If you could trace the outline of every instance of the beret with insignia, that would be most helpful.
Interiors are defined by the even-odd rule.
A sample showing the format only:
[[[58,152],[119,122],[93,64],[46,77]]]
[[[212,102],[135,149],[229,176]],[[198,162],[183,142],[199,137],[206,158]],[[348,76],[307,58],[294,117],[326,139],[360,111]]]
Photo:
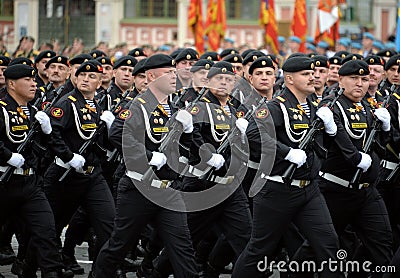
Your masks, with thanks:
[[[207,75],[207,78],[210,78],[218,74],[227,74],[234,75],[234,71],[232,65],[228,62],[224,61],[220,61],[216,63],[210,68],[210,69]]]
[[[241,55],[243,59],[247,56],[250,52],[257,51],[257,49],[251,48],[249,49],[247,49],[242,52]]]
[[[189,61],[193,60],[197,60],[199,59],[199,55],[197,51],[191,48],[185,48],[176,56],[175,61],[177,63],[183,60],[189,60]]]
[[[319,54],[316,53],[308,53],[307,56],[311,58],[312,58],[317,55]]]
[[[267,57],[259,57],[253,62],[249,68],[249,74],[251,75],[254,71],[255,69],[260,68],[264,68],[269,67],[273,69],[274,69],[273,60]]]
[[[122,66],[134,67],[137,63],[137,60],[133,57],[129,55],[125,56],[123,56],[118,59],[115,63],[113,69],[117,69]]]
[[[253,51],[247,54],[245,58],[243,60],[243,65],[247,65],[247,64],[256,60],[257,58],[266,56],[263,52],[256,50],[257,51]]]
[[[104,57],[108,55],[104,52],[100,50],[96,49],[93,50],[88,53],[93,57],[93,59],[99,58],[100,57]]]
[[[70,65],[81,64],[89,60],[92,60],[92,56],[88,54],[82,53],[84,54],[79,54],[75,56],[69,61]]]
[[[136,64],[132,73],[133,76],[135,76],[140,73],[144,73],[145,71],[145,70],[144,66],[147,60],[147,58],[145,58],[141,60]]]
[[[3,73],[6,79],[12,79],[14,80],[26,77],[34,77],[36,73],[34,69],[30,66],[25,64],[15,64],[7,67]]]
[[[295,57],[308,57],[305,53],[298,52],[290,54],[288,58],[286,59],[289,59]]]
[[[109,65],[113,66],[113,62],[111,61],[110,57],[104,56],[105,57],[101,57],[94,59],[103,65]]]
[[[103,71],[103,69],[101,65],[98,61],[94,60],[89,60],[91,61],[87,61],[81,64],[75,73],[75,76],[77,76],[82,72],[89,72],[102,73]]]
[[[12,59],[9,64],[9,66],[17,64],[22,64],[27,65],[33,67],[33,62],[29,59],[25,57],[18,57],[13,59]]]
[[[37,63],[41,60],[45,58],[51,58],[56,56],[56,52],[55,52],[51,50],[45,50],[43,51],[42,51],[37,55],[35,59],[35,63]]]
[[[329,58],[329,64],[332,65],[342,65],[342,58],[338,56],[331,56],[333,57]]]
[[[266,57],[271,59],[276,65],[279,65],[279,60],[277,56],[273,54],[267,54]]]
[[[173,60],[171,56],[164,54],[155,54],[147,58],[145,65],[144,63],[144,68],[146,71],[150,69],[161,68],[175,67],[175,60]]]
[[[184,48],[179,48],[175,50],[169,55],[173,58],[174,60],[183,49],[184,51]]]
[[[218,53],[213,51],[211,51],[203,53],[200,57],[200,59],[206,59],[216,62],[220,60],[221,59],[219,54]]]
[[[363,60],[363,56],[359,54],[352,53],[343,58],[342,63],[343,64],[347,62],[347,61],[354,60]]]
[[[230,54],[224,57],[223,60],[224,61],[225,61],[232,63],[238,63],[242,64],[243,60],[241,55],[237,53],[233,53],[235,54]]]
[[[369,65],[379,65],[384,66],[385,64],[385,62],[383,58],[375,55],[370,55],[365,58],[364,59],[365,62]]]
[[[206,59],[200,59],[191,67],[190,72],[194,72],[198,71],[202,69],[204,69],[208,70],[213,66],[214,62],[210,60]]]
[[[395,65],[400,65],[400,54],[398,54],[393,56],[386,62],[385,66],[385,70],[391,69],[389,68]]]
[[[148,56],[144,53],[143,48],[137,47],[139,48],[135,48],[129,51],[128,54],[129,55],[135,57],[143,56],[147,57]]]
[[[365,61],[359,60],[350,60],[343,64],[337,73],[341,76],[356,75],[365,76],[370,74],[368,65]]]
[[[327,57],[323,55],[316,55],[312,57],[313,61],[314,61],[315,67],[322,67],[329,68],[329,62]]]
[[[222,59],[227,56],[231,54],[236,54],[234,53],[238,54],[239,53],[238,50],[237,50],[233,48],[229,48],[222,50],[220,54],[221,59]]]
[[[0,55],[0,66],[8,66],[11,60],[10,58],[2,55]]]
[[[310,58],[306,56],[300,56],[296,57],[293,57],[286,60],[281,69],[285,72],[297,72],[305,70],[314,70],[315,64],[314,66],[314,61]]]
[[[397,52],[395,50],[391,49],[384,49],[376,53],[377,56],[384,57],[391,57],[397,54]]]
[[[69,62],[67,57],[63,56],[55,56],[52,58],[46,63],[45,67],[48,68],[49,68],[50,65],[54,63],[58,63],[66,65],[68,68],[69,66]]]
[[[345,51],[341,50],[343,51],[339,51],[334,54],[334,56],[337,56],[343,59],[344,58],[351,53],[347,51]]]

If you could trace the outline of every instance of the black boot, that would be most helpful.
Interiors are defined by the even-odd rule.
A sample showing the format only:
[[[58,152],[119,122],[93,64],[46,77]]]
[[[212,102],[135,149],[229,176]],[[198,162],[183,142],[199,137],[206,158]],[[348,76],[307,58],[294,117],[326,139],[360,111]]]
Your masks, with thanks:
[[[11,249],[11,245],[7,245],[0,247],[0,265],[9,265],[13,263],[16,258],[15,254],[12,248]]]
[[[63,262],[64,266],[66,270],[70,270],[73,274],[81,275],[84,274],[84,268],[78,264],[78,263],[74,255],[71,256],[64,253],[62,254]]]
[[[18,278],[37,278],[36,271],[36,269],[32,269],[34,268],[28,266],[28,264],[24,263],[26,262],[19,259],[16,259],[12,266],[11,271],[13,274],[18,276]]]
[[[127,278],[125,271],[124,271],[121,269],[117,269],[116,274],[116,278]]]

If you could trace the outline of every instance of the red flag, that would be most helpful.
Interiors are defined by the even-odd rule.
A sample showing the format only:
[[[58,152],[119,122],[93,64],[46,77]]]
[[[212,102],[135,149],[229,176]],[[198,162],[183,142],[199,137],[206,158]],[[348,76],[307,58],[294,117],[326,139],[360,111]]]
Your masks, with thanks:
[[[192,30],[194,36],[195,42],[195,46],[198,52],[201,54],[204,52],[204,27],[202,13],[202,0],[191,0],[190,3],[188,15],[188,22],[189,26]]]
[[[299,51],[301,52],[305,52],[305,44],[307,32],[307,21],[306,4],[306,0],[296,0],[291,28],[293,35],[298,37],[302,40]]]
[[[220,44],[221,38],[224,38],[226,27],[226,15],[225,4],[224,0],[209,0],[207,11],[206,28],[205,33],[208,37],[209,51],[217,51]]]
[[[261,0],[259,19],[259,23],[262,25],[265,30],[264,40],[266,45],[270,45],[271,48],[274,53],[274,54],[278,54],[278,38],[277,40],[278,34],[277,25],[275,15],[274,4],[274,0]]]
[[[317,21],[317,25],[315,37],[315,42],[323,40],[330,44],[330,46],[334,46],[335,41],[339,38],[339,17],[340,13],[337,1],[335,0],[320,0],[318,6]]]

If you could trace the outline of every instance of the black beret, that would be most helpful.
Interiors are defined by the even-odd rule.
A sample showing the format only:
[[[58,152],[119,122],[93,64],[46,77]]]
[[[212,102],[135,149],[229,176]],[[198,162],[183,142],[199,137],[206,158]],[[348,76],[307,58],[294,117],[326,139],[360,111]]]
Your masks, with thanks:
[[[379,65],[384,66],[385,64],[385,62],[383,58],[375,55],[370,55],[365,58],[364,59],[365,62],[369,65]]]
[[[144,68],[146,71],[150,69],[159,68],[175,67],[175,61],[171,56],[164,54],[160,54],[155,54],[147,58],[145,65],[144,63]]]
[[[342,65],[342,58],[338,56],[331,56],[333,57],[329,58],[329,61],[330,65]]]
[[[58,63],[66,65],[68,68],[70,65],[67,57],[63,56],[56,56],[52,58],[46,63],[45,67],[48,68],[49,68],[50,65],[54,63]]]
[[[219,54],[222,60],[225,56],[226,56],[230,54],[234,54],[237,53],[237,54],[239,53],[238,50],[237,50],[233,48],[230,48],[222,50],[220,54]]]
[[[100,50],[95,49],[91,51],[90,50],[89,55],[91,55],[93,58],[94,59],[101,57],[104,57],[108,55],[104,52]]]
[[[29,59],[25,57],[18,57],[13,59],[12,59],[9,64],[9,66],[19,64],[29,65],[29,66],[33,67],[33,62]]]
[[[87,61],[81,64],[75,73],[75,76],[77,76],[82,72],[91,72],[102,73],[103,71],[103,69],[101,65],[98,61],[94,60],[89,60],[91,61]]]
[[[309,56],[307,57],[314,58],[312,57],[319,55],[316,53],[310,53],[306,55]]]
[[[257,58],[266,56],[263,52],[256,50],[257,51],[253,51],[246,55],[246,56],[243,60],[243,65],[247,65],[247,64],[256,60]]]
[[[395,65],[400,65],[400,54],[398,54],[393,56],[386,62],[385,67],[385,71],[389,69],[391,69],[389,68]]]
[[[175,50],[169,55],[173,58],[174,60],[183,49],[184,51],[184,48],[179,48]]]
[[[211,51],[203,53],[200,57],[200,59],[206,59],[216,62],[221,60],[220,55],[216,52]]]
[[[109,65],[113,66],[114,65],[110,58],[111,57],[105,56],[103,57],[99,57],[94,60],[98,61],[100,64],[105,65]]]
[[[137,64],[137,60],[133,57],[129,55],[125,56],[123,56],[118,59],[115,63],[113,69],[116,69],[122,66],[126,66],[133,67]]]
[[[10,58],[2,55],[0,55],[0,66],[8,66],[11,60]]]
[[[142,56],[148,57],[147,56],[144,52],[143,48],[137,47],[139,48],[135,48],[129,51],[128,54],[129,55],[133,57],[137,57]]]
[[[339,57],[343,59],[344,58],[351,53],[347,51],[339,51],[337,52],[333,55]]]
[[[233,53],[235,54],[230,54],[224,57],[222,60],[225,61],[232,63],[238,63],[242,64],[243,60],[241,55],[237,53]]]
[[[338,73],[341,76],[356,75],[365,76],[370,74],[368,65],[365,61],[359,60],[351,60],[344,63],[339,70]]]
[[[314,61],[310,58],[306,56],[296,56],[298,57],[293,57],[286,60],[281,69],[285,72],[297,72],[305,70],[314,70],[315,66]]]
[[[266,57],[271,59],[276,65],[279,65],[279,60],[277,56],[273,54],[267,54]]]
[[[176,56],[175,61],[177,63],[183,60],[197,60],[199,59],[199,55],[197,51],[191,48],[185,48]]]
[[[273,69],[274,69],[273,60],[267,57],[259,57],[253,62],[249,68],[249,74],[252,74],[255,69],[258,68],[264,68],[269,67]]]
[[[308,57],[305,53],[297,52],[295,53],[293,53],[289,55],[287,59],[289,59],[295,57]]]
[[[92,56],[88,54],[82,53],[84,54],[80,54],[75,56],[69,61],[70,65],[79,64],[81,64],[87,61],[92,60]]]
[[[148,58],[145,58],[141,60],[136,64],[132,73],[133,76],[135,76],[140,73],[144,73],[145,72],[145,68],[144,67],[146,62]]]
[[[354,60],[363,60],[363,56],[359,54],[352,53],[343,58],[342,63],[343,64],[347,62],[347,61]]]
[[[31,66],[24,64],[13,64],[15,65],[8,66],[3,73],[6,79],[18,79],[26,77],[34,77],[36,73],[34,68]]]
[[[242,52],[241,55],[243,59],[247,56],[250,52],[257,51],[257,49],[251,48],[249,49],[248,49]]]
[[[397,52],[395,50],[391,49],[384,49],[376,53],[377,56],[384,57],[389,57],[389,58],[397,54]]]
[[[210,78],[218,74],[229,74],[234,75],[234,71],[232,65],[228,62],[224,61],[220,61],[216,63],[210,68],[210,69],[207,75],[207,78]]]
[[[200,59],[191,67],[190,72],[195,72],[200,70],[203,69],[209,70],[214,64],[215,63],[211,60],[205,59]]]
[[[51,58],[56,56],[56,52],[55,52],[51,50],[46,50],[42,51],[37,55],[35,59],[35,63],[37,63],[44,58]]]
[[[329,68],[329,62],[327,57],[323,55],[316,55],[312,57],[313,62],[314,60],[315,67],[322,67]]]

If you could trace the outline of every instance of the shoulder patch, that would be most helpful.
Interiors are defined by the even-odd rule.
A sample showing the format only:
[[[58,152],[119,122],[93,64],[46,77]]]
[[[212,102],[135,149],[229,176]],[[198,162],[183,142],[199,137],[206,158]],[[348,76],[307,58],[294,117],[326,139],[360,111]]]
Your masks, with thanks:
[[[396,93],[393,93],[393,97],[394,96],[398,99],[400,100],[400,96]]]
[[[277,96],[276,99],[277,99],[282,102],[282,103],[286,101],[283,97],[279,96]]]
[[[61,108],[53,107],[51,110],[50,114],[54,117],[56,118],[60,118],[62,117],[64,113],[62,109]]]
[[[121,109],[123,107],[119,106],[115,109],[114,114],[118,113]]]
[[[68,96],[68,99],[72,100],[74,103],[76,100],[76,98],[72,96]]]
[[[132,112],[128,109],[123,109],[123,110],[119,112],[118,117],[123,120],[126,120],[132,117]]]
[[[211,102],[208,98],[204,97],[201,99],[204,100],[206,102],[210,103]]]
[[[143,98],[139,97],[140,98],[136,98],[143,104],[147,103],[146,102]]]
[[[240,118],[244,117],[245,114],[244,111],[237,111],[236,116],[238,117],[236,118]]]
[[[41,108],[43,110],[45,110],[46,106],[51,103],[47,101],[46,101],[42,103]]]
[[[257,110],[256,114],[256,118],[262,119],[267,117],[268,115],[268,110],[266,108],[262,108],[258,110]]]
[[[7,103],[3,101],[0,101],[0,104],[4,106],[7,106]]]
[[[198,114],[200,110],[198,106],[194,106],[191,110],[190,112],[193,116],[194,115]]]

